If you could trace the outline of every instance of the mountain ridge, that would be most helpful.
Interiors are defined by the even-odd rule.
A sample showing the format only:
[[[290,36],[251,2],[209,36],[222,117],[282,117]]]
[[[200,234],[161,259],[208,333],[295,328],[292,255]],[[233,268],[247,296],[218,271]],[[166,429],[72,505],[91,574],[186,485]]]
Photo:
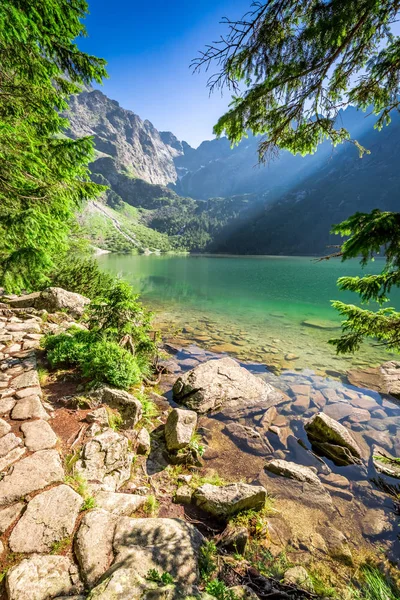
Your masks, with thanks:
[[[373,153],[360,160],[354,145],[345,144],[335,149],[327,142],[321,145],[316,154],[302,158],[283,151],[278,160],[267,166],[257,166],[257,147],[260,139],[251,135],[232,149],[227,138],[203,141],[196,149],[167,131],[158,132],[152,124],[126,109],[97,90],[88,90],[72,98],[68,115],[70,122],[68,134],[72,136],[94,135],[96,158],[90,167],[94,181],[110,186],[101,200],[114,210],[121,211],[127,218],[134,213],[132,227],[138,231],[140,246],[145,248],[148,241],[154,244],[149,250],[177,250],[240,254],[298,254],[317,255],[326,252],[326,245],[339,242],[329,234],[333,223],[340,222],[358,210],[368,211],[374,208],[393,210],[396,189],[400,183],[397,135],[400,128],[400,118],[395,115],[391,127],[380,132],[374,131],[362,112],[350,107],[340,115],[341,122]],[[121,246],[128,251],[125,241]]]

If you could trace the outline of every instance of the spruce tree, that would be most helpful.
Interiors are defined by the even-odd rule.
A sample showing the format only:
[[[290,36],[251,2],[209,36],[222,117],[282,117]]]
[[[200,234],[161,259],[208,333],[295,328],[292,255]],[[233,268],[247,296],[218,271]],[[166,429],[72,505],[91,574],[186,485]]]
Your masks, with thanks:
[[[361,157],[368,149],[361,146],[340,123],[339,112],[350,104],[375,115],[374,127],[380,129],[390,123],[392,111],[400,109],[400,37],[393,34],[392,25],[399,18],[400,2],[393,0],[269,0],[265,2],[254,2],[249,12],[239,21],[224,20],[227,30],[220,40],[208,46],[193,63],[195,70],[217,66],[217,72],[209,78],[210,89],[227,87],[234,92],[231,108],[219,120],[214,129],[217,136],[225,133],[233,143],[237,143],[250,132],[263,135],[259,148],[260,161],[268,160],[282,149],[301,155],[314,153],[323,141],[327,140],[334,144],[353,143]],[[368,214],[358,213],[332,228],[334,232],[346,238],[334,255],[344,260],[360,256],[363,267],[384,249],[385,265],[380,275],[358,277],[342,277],[338,283],[340,288],[357,292],[363,302],[375,301],[383,305],[392,287],[400,285],[400,214],[375,210]],[[375,311],[334,301],[333,305],[344,317],[342,337],[331,341],[339,352],[355,352],[366,337],[371,337],[390,349],[400,350],[400,313],[389,307]]]
[[[45,284],[55,258],[67,249],[68,234],[75,209],[83,199],[96,196],[103,188],[90,181],[87,166],[93,155],[92,138],[69,139],[62,133],[68,122],[60,114],[66,109],[69,96],[79,92],[82,86],[101,81],[106,74],[105,61],[80,51],[75,40],[86,33],[81,21],[87,13],[88,7],[84,0],[3,0],[0,4],[0,282],[9,291],[31,290]]]

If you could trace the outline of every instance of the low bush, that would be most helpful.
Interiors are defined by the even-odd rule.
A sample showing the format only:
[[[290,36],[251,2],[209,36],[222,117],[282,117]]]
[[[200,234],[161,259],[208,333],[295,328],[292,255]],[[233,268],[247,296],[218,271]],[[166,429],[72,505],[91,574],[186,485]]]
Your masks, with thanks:
[[[44,338],[43,346],[47,352],[47,357],[50,363],[53,368],[61,367],[80,366],[86,354],[88,353],[91,342],[94,342],[93,337],[89,331],[75,328],[70,328],[68,332],[55,335],[49,335]]]
[[[52,283],[71,291],[82,293],[90,297],[91,301],[84,316],[88,329],[71,328],[68,332],[56,335],[48,335],[42,344],[47,351],[48,359],[52,367],[79,367],[85,377],[94,383],[105,383],[117,388],[128,389],[139,382],[143,376],[151,375],[151,366],[155,359],[157,352],[156,340],[151,331],[151,313],[141,304],[128,283],[112,277],[101,272],[96,262],[91,259],[74,259],[71,264],[60,267]]]
[[[134,356],[116,343],[105,340],[101,340],[91,346],[87,354],[82,357],[81,364],[83,375],[96,383],[107,383],[116,388],[128,389],[141,380],[141,371]]]
[[[141,380],[141,371],[135,358],[131,353],[114,342],[103,339],[98,339],[92,331],[71,329],[67,332],[56,335],[49,335],[45,337],[43,345],[47,352],[48,359],[52,367],[71,367],[78,366],[81,370],[83,375],[88,378],[91,383],[105,383],[117,388],[128,389]]]

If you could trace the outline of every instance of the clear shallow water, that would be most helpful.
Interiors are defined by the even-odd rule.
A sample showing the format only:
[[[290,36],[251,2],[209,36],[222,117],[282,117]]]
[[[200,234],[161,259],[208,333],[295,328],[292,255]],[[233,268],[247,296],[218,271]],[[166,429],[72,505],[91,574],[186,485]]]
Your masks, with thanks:
[[[336,379],[350,368],[359,365],[375,364],[391,359],[391,355],[368,344],[356,358],[337,357],[326,341],[340,332],[340,319],[329,303],[332,298],[355,303],[356,296],[337,292],[336,281],[342,274],[355,275],[363,273],[356,261],[344,265],[333,261],[317,263],[308,258],[266,257],[192,257],[126,256],[104,255],[99,260],[103,268],[128,279],[147,305],[157,311],[157,320],[169,340],[183,347],[170,361],[173,378],[203,361],[217,358],[226,353],[237,356],[248,369],[283,391],[288,399],[277,407],[277,416],[271,429],[263,422],[264,410],[244,409],[233,421],[252,430],[251,442],[234,436],[229,426],[232,416],[202,417],[207,447],[205,463],[230,480],[245,479],[263,484],[277,499],[279,518],[290,524],[294,538],[310,540],[321,524],[331,525],[346,533],[354,551],[366,545],[373,550],[378,545],[396,562],[399,556],[398,521],[393,511],[393,499],[375,483],[381,475],[374,469],[372,450],[375,443],[397,457],[400,451],[400,406],[374,392],[358,389]],[[322,464],[311,452],[312,448],[304,429],[304,422],[318,411],[323,411],[350,430],[363,451],[362,465],[338,466],[325,457]],[[275,478],[264,471],[265,460],[279,458],[315,468],[326,490],[332,498],[333,509],[320,508],[303,493],[295,488],[282,478]],[[382,263],[377,261],[367,272],[378,273]],[[399,480],[383,477],[386,483],[396,486]],[[392,305],[400,307],[400,297],[397,293]],[[279,367],[279,375],[274,374],[270,367]]]
[[[176,341],[195,340],[198,344],[216,352],[228,352],[243,360],[262,362],[273,368],[311,368],[320,373],[338,375],[355,366],[377,364],[394,357],[369,343],[356,357],[337,357],[333,348],[327,344],[328,339],[339,334],[340,318],[330,305],[332,298],[357,303],[357,295],[337,291],[336,280],[343,275],[362,275],[362,269],[357,261],[341,262],[334,260],[318,262],[310,258],[294,257],[151,256],[118,255],[104,255],[98,258],[103,268],[113,273],[118,273],[130,282],[146,304],[157,312],[157,324]],[[383,262],[378,260],[367,268],[366,273],[378,273]],[[390,305],[400,307],[400,293],[393,293]]]

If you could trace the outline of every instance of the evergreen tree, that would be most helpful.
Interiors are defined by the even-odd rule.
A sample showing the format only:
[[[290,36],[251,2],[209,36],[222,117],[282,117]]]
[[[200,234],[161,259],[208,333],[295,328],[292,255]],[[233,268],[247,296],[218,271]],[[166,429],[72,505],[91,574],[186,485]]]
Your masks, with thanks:
[[[45,284],[55,257],[66,251],[69,231],[74,210],[83,199],[96,196],[103,188],[90,181],[87,166],[93,155],[93,145],[90,137],[73,140],[66,138],[62,133],[68,122],[59,114],[66,109],[69,96],[80,91],[81,86],[95,81],[100,82],[106,74],[104,61],[80,51],[74,40],[86,33],[81,21],[87,13],[88,6],[84,0],[3,0],[0,4],[0,280],[9,292],[35,288]]]
[[[230,110],[220,118],[214,130],[217,135],[225,133],[233,143],[237,143],[250,132],[264,135],[259,147],[260,161],[267,160],[281,149],[304,155],[315,152],[319,144],[328,139],[333,145],[345,142],[354,144],[361,156],[369,150],[362,147],[340,123],[339,111],[350,104],[376,115],[374,126],[379,129],[390,123],[390,113],[400,107],[400,37],[393,34],[391,27],[398,18],[400,3],[396,0],[269,0],[254,3],[250,11],[239,21],[224,20],[228,31],[219,41],[208,46],[193,63],[195,70],[218,64],[218,72],[209,79],[210,89],[227,87],[235,91]],[[400,214],[376,210],[369,214],[357,213],[332,229],[343,237],[348,236],[335,255],[344,260],[361,256],[364,267],[383,247],[386,261],[382,273],[376,276],[342,277],[338,283],[340,288],[357,292],[364,302],[373,301],[384,303],[392,287],[400,285]],[[345,318],[342,337],[331,341],[339,352],[356,351],[366,337],[373,337],[388,348],[400,350],[400,314],[389,308],[382,308],[376,312],[335,301],[334,306]]]

